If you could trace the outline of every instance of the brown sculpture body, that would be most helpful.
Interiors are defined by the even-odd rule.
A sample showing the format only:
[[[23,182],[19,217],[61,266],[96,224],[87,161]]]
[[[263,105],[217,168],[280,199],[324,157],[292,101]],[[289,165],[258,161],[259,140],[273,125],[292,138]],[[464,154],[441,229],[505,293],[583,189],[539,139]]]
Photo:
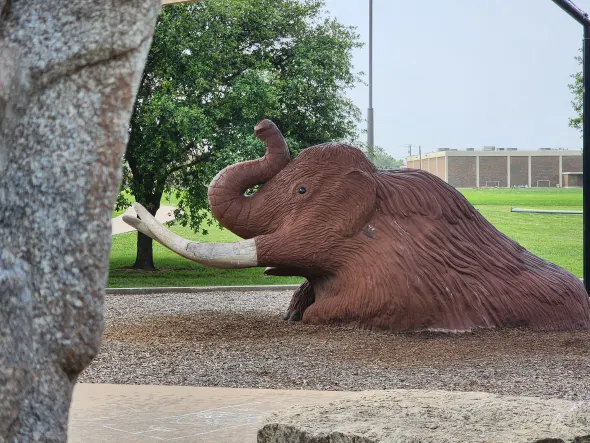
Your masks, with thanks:
[[[191,243],[172,235],[138,207],[141,220],[127,219],[129,223],[186,257],[210,265],[228,267],[268,266],[266,274],[304,276],[307,280],[294,294],[286,318],[312,324],[329,324],[395,331],[440,330],[463,331],[475,328],[518,327],[552,330],[586,329],[590,327],[590,302],[582,283],[571,273],[532,254],[497,230],[475,210],[459,192],[435,176],[421,170],[379,171],[358,148],[337,144],[324,144],[305,149],[292,162],[283,138],[273,122],[263,121],[256,128],[256,135],[266,143],[267,152],[264,158],[231,166],[220,172],[210,185],[209,198],[213,215],[227,228],[247,240],[233,244],[218,245]],[[263,182],[262,186],[253,196],[244,196],[245,190]]]

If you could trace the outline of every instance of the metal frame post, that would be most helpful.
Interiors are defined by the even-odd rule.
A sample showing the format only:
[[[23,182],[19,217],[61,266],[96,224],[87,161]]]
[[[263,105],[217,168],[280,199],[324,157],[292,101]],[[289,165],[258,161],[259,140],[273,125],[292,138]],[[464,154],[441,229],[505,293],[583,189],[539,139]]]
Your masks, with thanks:
[[[583,80],[583,87],[582,110],[583,120],[582,127],[583,149],[583,271],[584,285],[588,293],[588,286],[590,282],[590,254],[589,245],[590,241],[589,234],[587,230],[587,223],[590,199],[588,192],[590,168],[590,119],[589,115],[590,111],[589,97],[590,89],[590,74],[587,69],[590,65],[590,20],[588,14],[579,9],[571,0],[551,0],[558,6],[583,26],[584,31],[583,44],[583,66],[582,70]]]
[[[590,240],[587,228],[588,222],[588,211],[590,207],[590,196],[588,189],[590,182],[589,176],[590,172],[590,119],[588,116],[590,111],[589,104],[590,82],[590,75],[587,68],[590,63],[590,22],[584,25],[583,67],[583,124],[582,128],[583,138],[583,236],[583,272],[584,284],[588,293],[588,285],[590,282],[590,251],[589,247]]]

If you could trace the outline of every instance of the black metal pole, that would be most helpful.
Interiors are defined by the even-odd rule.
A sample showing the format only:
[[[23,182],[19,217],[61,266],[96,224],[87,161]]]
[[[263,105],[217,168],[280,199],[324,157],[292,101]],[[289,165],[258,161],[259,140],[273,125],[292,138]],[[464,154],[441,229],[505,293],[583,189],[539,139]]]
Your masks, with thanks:
[[[568,0],[552,0],[556,4],[573,18],[577,21],[585,27],[589,22],[588,14],[584,12],[575,5],[572,1]]]
[[[588,293],[590,281],[590,240],[588,230],[588,212],[590,209],[590,196],[588,189],[590,182],[590,110],[589,105],[590,101],[590,73],[587,71],[590,64],[590,23],[585,23],[584,28],[583,59],[583,66],[582,70],[583,80],[583,123],[582,127],[583,145],[583,150],[582,154],[583,158],[583,275],[585,287]]]
[[[582,71],[583,81],[582,114],[583,120],[582,127],[583,149],[583,255],[583,272],[584,286],[589,293],[590,277],[590,250],[589,246],[590,240],[589,234],[587,230],[587,224],[588,214],[590,210],[590,196],[588,189],[590,182],[588,175],[590,174],[590,98],[590,74],[589,70],[590,62],[590,20],[588,14],[579,9],[571,0],[551,0],[584,27],[583,54],[583,66]]]

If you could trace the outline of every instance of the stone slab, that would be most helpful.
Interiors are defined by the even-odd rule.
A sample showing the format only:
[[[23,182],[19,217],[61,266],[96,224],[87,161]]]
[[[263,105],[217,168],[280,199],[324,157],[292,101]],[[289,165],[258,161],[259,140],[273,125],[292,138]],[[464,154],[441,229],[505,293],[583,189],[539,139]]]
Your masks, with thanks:
[[[271,412],[287,408],[294,404],[309,406],[349,397],[355,393],[344,392],[290,390],[243,389],[203,387],[89,384],[77,383],[74,390],[69,422],[68,443],[130,442],[179,441],[183,443],[242,443],[255,442],[257,431]]]
[[[502,397],[488,393],[406,390],[370,391],[354,394],[346,398],[314,406],[295,406],[286,411],[273,414],[258,434],[258,443],[466,443],[590,443],[590,403],[555,399],[547,400],[531,397]]]

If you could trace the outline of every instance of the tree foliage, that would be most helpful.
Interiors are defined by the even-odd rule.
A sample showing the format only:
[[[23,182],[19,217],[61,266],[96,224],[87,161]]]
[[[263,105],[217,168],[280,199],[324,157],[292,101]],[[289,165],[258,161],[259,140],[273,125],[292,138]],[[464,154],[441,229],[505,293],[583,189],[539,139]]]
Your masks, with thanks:
[[[397,169],[401,168],[405,164],[403,159],[398,160],[393,157],[386,152],[382,147],[375,145],[373,148],[373,156],[372,161],[375,166],[379,169]],[[367,142],[358,140],[358,139],[352,142],[356,146],[358,146],[366,155],[370,157],[369,152],[368,146]]]
[[[374,157],[373,162],[377,168],[382,169],[399,169],[403,164],[403,159],[398,160],[393,157],[387,153],[384,149],[376,145],[373,150]]]
[[[569,126],[574,128],[582,132],[583,112],[583,78],[581,71],[571,75],[571,78],[573,78],[573,83],[569,84],[568,87],[572,92],[574,97],[571,103],[577,116],[569,119]],[[578,56],[576,58],[579,64],[582,65],[582,57]]]
[[[351,51],[360,44],[354,30],[324,15],[322,0],[202,0],[197,2],[164,7],[160,14],[142,78],[130,125],[130,138],[125,158],[124,182],[117,207],[126,207],[125,190],[129,192],[153,214],[158,210],[163,193],[174,190],[179,200],[176,216],[179,223],[197,230],[207,218],[207,185],[218,171],[229,164],[263,155],[265,146],[253,136],[253,128],[260,119],[269,118],[277,123],[293,151],[322,142],[352,138],[361,113],[345,95],[345,90],[361,80],[351,65]],[[152,268],[151,240],[139,234],[136,267]]]

